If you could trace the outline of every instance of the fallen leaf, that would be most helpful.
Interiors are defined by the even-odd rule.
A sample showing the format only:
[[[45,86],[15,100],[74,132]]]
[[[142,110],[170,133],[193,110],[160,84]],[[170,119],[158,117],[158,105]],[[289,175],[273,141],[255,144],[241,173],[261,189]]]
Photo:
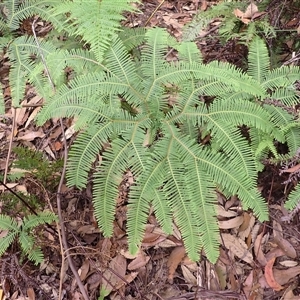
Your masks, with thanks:
[[[256,257],[261,266],[265,266],[267,264],[267,260],[264,255],[261,248],[261,244],[262,238],[264,233],[262,231],[257,237],[255,240],[254,245],[254,253]]]
[[[78,271],[81,281],[84,281],[86,278],[89,271],[90,263],[89,265],[89,261],[87,258],[83,263],[79,270]]]
[[[197,284],[197,278],[195,276],[186,266],[182,265],[181,264],[182,273],[184,277],[186,283],[192,284],[192,285],[196,286]]]
[[[281,170],[280,173],[280,174],[283,173],[293,173],[299,170],[300,168],[300,164],[298,164],[290,168]]]
[[[294,278],[300,274],[300,266],[296,266],[296,267],[289,268],[284,270],[280,270],[275,268],[273,270],[273,274],[274,278],[278,284],[283,285],[287,284],[290,280]]]
[[[38,137],[41,138],[42,138],[46,135],[43,133],[38,131],[36,132],[30,132],[24,135],[17,138],[17,140],[31,141]]]
[[[170,255],[167,264],[168,269],[169,268],[168,280],[171,284],[173,281],[174,275],[176,270],[178,266],[185,256],[185,248],[182,246],[174,248]]]
[[[274,238],[274,241],[280,248],[288,257],[296,259],[295,258],[297,257],[297,253],[295,249],[290,242],[289,243],[286,239],[280,238]]]
[[[42,107],[36,107],[30,115],[27,120],[24,128],[26,129],[31,122],[36,116],[39,111],[40,111]]]
[[[275,280],[273,272],[273,265],[275,261],[275,259],[277,258],[273,257],[267,263],[265,267],[265,277],[268,284],[273,290],[278,291],[282,290],[284,287],[282,286]]]
[[[240,226],[243,223],[244,219],[242,215],[241,215],[234,218],[224,221],[218,221],[219,228],[222,229],[227,229],[236,228]]]
[[[130,271],[139,269],[147,264],[150,259],[150,256],[146,256],[143,252],[139,252],[138,256],[131,262],[128,265],[128,270],[130,270]]]
[[[224,233],[222,233],[222,238],[224,242],[224,246],[229,250],[235,255],[246,262],[250,264],[254,263],[253,262],[253,258],[252,254],[247,247],[246,243],[241,239],[230,234]]]
[[[123,278],[125,277],[126,271],[126,264],[127,266],[126,259],[120,254],[113,258],[109,264],[110,269],[106,269],[103,273],[103,276],[101,276],[102,282],[101,290],[105,291],[105,294],[108,295],[111,291],[116,289],[116,286],[123,282]]]
[[[28,300],[35,300],[35,293],[33,289],[33,287],[32,289],[31,287],[27,289],[27,292]]]

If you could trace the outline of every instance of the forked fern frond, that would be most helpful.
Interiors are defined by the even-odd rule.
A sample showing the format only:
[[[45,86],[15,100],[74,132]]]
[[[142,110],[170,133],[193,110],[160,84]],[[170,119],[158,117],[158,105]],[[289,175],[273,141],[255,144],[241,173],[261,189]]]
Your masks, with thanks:
[[[295,76],[290,77],[289,86],[285,79],[281,82],[265,84],[273,71],[269,70],[268,53],[263,41],[255,39],[251,45],[248,74],[229,64],[215,62],[203,64],[196,45],[189,42],[178,43],[163,30],[156,28],[138,34],[136,39],[127,32],[119,38],[114,38],[111,46],[105,53],[101,62],[96,60],[93,72],[82,76],[78,75],[66,85],[57,90],[57,94],[50,97],[38,117],[39,125],[51,117],[76,116],[77,126],[81,131],[70,152],[67,175],[69,184],[85,187],[94,160],[101,152],[101,161],[93,175],[95,216],[105,236],[112,235],[115,206],[124,173],[129,170],[134,174],[134,183],[131,187],[128,202],[127,228],[130,252],[136,252],[140,246],[151,205],[160,224],[166,232],[172,233],[172,217],[181,231],[188,254],[193,260],[197,260],[202,247],[210,260],[214,262],[217,258],[219,241],[215,205],[215,188],[223,190],[226,195],[238,194],[245,209],[252,209],[260,220],[266,220],[268,216],[266,203],[256,189],[257,173],[260,167],[259,161],[272,147],[273,140],[287,142],[293,148],[300,144],[291,135],[287,126],[288,116],[283,115],[284,121],[279,116],[285,112],[263,104],[272,92],[282,91],[281,96],[296,97],[293,86]],[[171,47],[178,51],[178,62],[167,62],[165,56]],[[262,138],[247,140],[241,132],[241,125]],[[198,141],[198,134],[210,134],[212,143],[201,146]],[[204,96],[210,96],[215,98],[210,106],[199,100]],[[135,51],[135,47],[139,47],[139,55],[132,57],[128,51]],[[262,145],[263,137],[267,137],[266,147]],[[300,131],[296,126],[290,130]],[[291,67],[286,73],[295,71]],[[265,87],[272,86],[272,91]],[[95,70],[100,63],[101,67]]]

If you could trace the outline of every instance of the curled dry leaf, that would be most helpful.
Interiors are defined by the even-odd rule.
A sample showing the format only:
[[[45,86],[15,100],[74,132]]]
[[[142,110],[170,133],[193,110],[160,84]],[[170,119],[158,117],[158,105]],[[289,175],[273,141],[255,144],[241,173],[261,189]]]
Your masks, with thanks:
[[[273,270],[273,265],[275,261],[275,259],[277,258],[273,257],[267,263],[265,267],[265,278],[268,284],[273,290],[278,291],[282,290],[284,287],[279,284],[274,277]]]
[[[288,268],[293,267],[294,267],[298,265],[298,263],[299,262],[290,260],[287,260],[279,262],[279,264],[285,267],[290,267]]]
[[[217,207],[217,214],[218,218],[219,216],[227,218],[236,217],[237,215],[237,211],[229,210],[225,210],[223,206],[219,205]]]
[[[185,256],[185,248],[182,246],[174,248],[170,255],[167,264],[168,269],[169,268],[168,280],[171,284],[173,281],[174,275],[176,270],[178,266]]]
[[[244,220],[242,215],[225,221],[218,221],[219,227],[221,229],[227,229],[236,228],[240,226],[243,222]]]
[[[257,237],[255,240],[254,245],[254,252],[257,260],[260,264],[261,266],[265,266],[267,263],[267,261],[261,247],[262,239],[264,232],[261,232]]]

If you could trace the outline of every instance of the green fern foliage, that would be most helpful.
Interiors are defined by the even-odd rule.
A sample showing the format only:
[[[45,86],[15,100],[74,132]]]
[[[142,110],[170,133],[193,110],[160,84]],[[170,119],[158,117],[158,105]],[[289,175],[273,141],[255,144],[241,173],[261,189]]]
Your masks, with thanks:
[[[258,8],[258,12],[262,12],[265,8],[267,0],[255,5],[252,1],[250,5],[248,1],[230,0],[225,0],[212,6],[205,11],[199,11],[192,20],[185,28],[183,34],[183,39],[187,41],[191,41],[198,37],[200,32],[207,29],[209,24],[216,19],[221,22],[218,30],[221,40],[225,41],[225,42],[231,39],[237,39],[242,42],[248,42],[258,35],[262,35],[269,38],[277,36],[275,30],[270,24],[268,19],[268,14],[257,19],[252,20],[252,14],[254,14],[254,7]],[[235,14],[235,10],[239,10],[241,14],[247,12],[249,21],[244,22]]]
[[[66,66],[74,68],[74,73],[78,70],[83,71],[82,66],[89,65],[93,58],[97,57],[97,62],[99,65],[104,52],[108,47],[121,28],[120,21],[124,19],[122,13],[125,11],[134,11],[135,9],[132,3],[138,3],[138,1],[118,0],[114,1],[106,0],[91,0],[87,1],[81,0],[5,0],[1,2],[2,9],[0,15],[0,29],[1,33],[0,44],[1,49],[7,48],[8,57],[11,63],[11,67],[9,75],[9,81],[11,89],[12,103],[14,107],[18,107],[24,96],[25,86],[28,80],[32,83],[41,95],[46,98],[48,94],[52,92],[47,79],[43,76],[44,68],[42,64],[38,65],[38,61],[41,60],[41,54],[46,57],[52,53],[52,57],[48,59],[49,68],[53,71],[51,75],[56,87],[60,86],[65,80],[62,71]],[[47,37],[39,41],[39,45],[37,45],[33,37],[24,35],[20,37],[15,37],[16,31],[24,20],[37,16],[44,20],[51,22],[56,32],[64,35],[67,39],[70,35],[74,39],[82,40],[90,50],[90,54],[81,54],[89,51],[76,50],[76,48],[82,48],[80,42],[71,46],[75,49],[68,51],[63,51],[57,42],[57,36],[47,41]],[[0,103],[0,113],[4,111],[3,102]],[[96,69],[98,65],[94,65]],[[59,74],[58,78],[55,74]],[[68,44],[66,40],[64,43]]]
[[[6,232],[0,240],[0,256],[4,254],[8,247],[17,239],[18,239],[22,250],[24,254],[28,256],[28,258],[36,264],[42,263],[43,259],[43,254],[40,246],[36,245],[36,242],[32,232],[34,228],[40,225],[47,223],[51,223],[57,220],[57,216],[52,213],[48,212],[42,212],[37,215],[27,215],[21,223],[17,223],[14,219],[8,216],[0,215],[0,229]]]
[[[256,189],[256,180],[261,160],[271,151],[277,151],[272,146],[274,140],[288,143],[292,150],[299,146],[300,139],[295,138],[300,132],[298,126],[293,127],[294,133],[286,128],[291,117],[281,107],[265,104],[265,100],[279,95],[284,103],[295,103],[297,96],[293,84],[300,76],[298,67],[270,70],[267,49],[263,41],[256,37],[250,45],[248,74],[229,64],[214,62],[206,65],[202,63],[200,52],[193,42],[177,42],[164,30],[157,28],[146,31],[138,31],[135,39],[134,31],[121,33],[119,38],[114,36],[112,45],[105,53],[102,64],[95,55],[93,71],[83,75],[79,75],[58,90],[56,94],[47,98],[47,104],[38,116],[38,123],[42,124],[51,117],[76,117],[79,134],[69,154],[67,178],[69,184],[82,188],[86,185],[91,167],[100,152],[102,159],[93,175],[95,216],[106,237],[112,234],[115,207],[119,186],[127,169],[134,173],[134,183],[130,190],[127,227],[130,252],[135,253],[140,246],[151,205],[160,224],[167,233],[171,233],[173,219],[181,231],[188,254],[193,260],[199,259],[199,252],[203,248],[210,261],[215,262],[218,257],[219,238],[215,207],[216,203],[216,188],[227,194],[237,194],[241,200],[245,209],[252,209],[261,221],[268,219],[267,205]],[[166,55],[171,47],[178,52],[178,62],[167,62]],[[247,127],[252,138],[247,140],[240,131],[242,125]],[[207,134],[211,135],[210,143],[203,145],[198,141]],[[214,97],[212,104],[208,105],[202,99],[206,96]],[[84,53],[79,60],[87,60]],[[138,46],[138,55],[132,55]]]

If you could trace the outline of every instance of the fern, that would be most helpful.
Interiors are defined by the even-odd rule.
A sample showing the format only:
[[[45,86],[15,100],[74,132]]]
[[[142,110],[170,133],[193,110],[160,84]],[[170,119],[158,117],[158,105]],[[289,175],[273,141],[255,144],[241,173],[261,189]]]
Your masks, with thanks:
[[[221,22],[219,30],[219,33],[221,40],[226,41],[237,38],[239,41],[247,43],[259,34],[263,34],[266,37],[270,38],[276,36],[276,32],[267,19],[267,15],[257,20],[251,20],[250,24],[245,24],[234,14],[234,10],[238,9],[243,12],[245,12],[249,4],[245,1],[240,1],[224,0],[204,11],[200,11],[186,27],[183,32],[183,39],[186,41],[191,41],[198,37],[199,33],[203,30],[206,30],[209,24],[216,18]],[[265,7],[267,1],[262,1],[265,3],[259,3],[258,6],[259,11],[262,11]]]
[[[27,255],[30,260],[37,264],[41,263],[43,260],[43,254],[40,246],[36,245],[36,242],[32,233],[32,230],[39,225],[47,223],[51,223],[58,219],[54,214],[47,212],[43,212],[36,215],[30,215],[25,218],[20,224],[17,224],[15,220],[8,216],[0,215],[0,229],[7,231],[6,235],[1,238],[0,243],[0,256],[4,254],[7,249],[13,242],[17,237],[21,247],[22,252]]]
[[[133,30],[130,36],[125,33],[114,39],[112,45],[104,56],[103,69],[76,78],[60,88],[55,96],[50,97],[38,117],[38,123],[41,124],[51,117],[77,116],[77,128],[82,130],[70,151],[67,177],[70,185],[85,187],[91,166],[99,152],[103,150],[101,163],[94,174],[94,197],[95,215],[105,236],[112,235],[115,204],[123,174],[129,168],[134,175],[135,181],[130,191],[127,227],[130,252],[136,252],[140,245],[151,204],[162,228],[168,233],[172,233],[172,215],[181,232],[188,254],[194,260],[198,260],[199,252],[203,247],[210,261],[215,262],[218,256],[218,228],[215,209],[215,192],[216,186],[227,194],[238,194],[246,210],[251,208],[261,221],[268,218],[266,204],[256,190],[256,182],[259,160],[263,158],[262,149],[274,150],[272,146],[274,139],[284,142],[290,140],[290,131],[285,129],[286,122],[274,117],[275,113],[262,102],[280,90],[283,96],[292,92],[296,98],[296,92],[292,85],[299,69],[291,66],[280,83],[278,78],[271,83],[270,77],[278,71],[269,71],[268,53],[263,41],[257,38],[250,45],[248,74],[228,64],[213,62],[206,65],[201,62],[201,56],[195,44],[190,42],[176,43],[163,29],[152,29],[146,32],[139,56],[133,58],[129,52],[141,42],[143,33],[139,32],[135,42]],[[239,129],[239,125],[247,125],[249,130],[265,138],[250,142],[243,137]],[[169,63],[164,59],[170,46],[178,51],[179,62]],[[202,146],[197,142],[197,132],[211,134],[211,145]],[[199,96],[215,96],[213,103],[209,106],[199,100]],[[104,151],[102,146],[110,140],[110,147]],[[175,99],[173,103],[169,102],[170,91]],[[261,141],[268,141],[263,148]]]
[[[24,95],[26,79],[32,83],[41,95],[46,98],[48,94],[52,92],[46,79],[42,76],[44,69],[44,65],[38,65],[35,59],[42,52],[45,57],[52,53],[52,59],[47,60],[53,73],[53,79],[57,87],[66,81],[61,71],[67,66],[74,67],[74,71],[78,70],[82,71],[81,66],[89,63],[96,57],[99,65],[104,52],[109,46],[111,41],[120,29],[120,22],[123,18],[122,14],[125,10],[133,12],[134,8],[130,3],[139,1],[118,0],[113,2],[109,0],[92,0],[87,2],[82,0],[77,0],[73,1],[69,0],[24,0],[3,0],[3,6],[7,15],[2,14],[0,20],[0,30],[5,37],[0,39],[0,48],[7,48],[8,56],[12,65],[9,76],[9,80],[12,91],[12,102],[14,107],[17,107]],[[91,50],[90,55],[85,51],[78,50],[64,51],[58,49],[59,44],[55,41],[56,37],[51,41],[40,41],[40,50],[32,37],[25,36],[14,38],[15,32],[23,21],[36,15],[45,20],[50,21],[55,28],[57,32],[61,32],[65,35],[77,36],[84,41]],[[3,103],[1,100],[0,111],[3,110]],[[86,60],[81,60],[84,56]],[[59,77],[54,76],[59,73]],[[82,56],[81,53],[87,53]],[[35,70],[33,66],[37,67]]]

